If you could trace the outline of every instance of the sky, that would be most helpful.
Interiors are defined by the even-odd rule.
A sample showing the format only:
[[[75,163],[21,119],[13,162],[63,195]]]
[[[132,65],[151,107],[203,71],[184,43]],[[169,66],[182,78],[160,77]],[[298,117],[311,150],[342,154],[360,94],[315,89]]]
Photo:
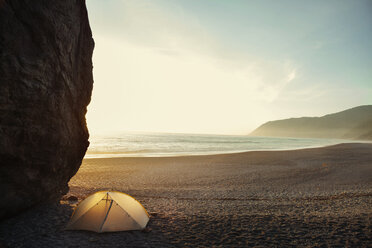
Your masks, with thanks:
[[[372,0],[301,1],[295,0],[260,0],[253,1],[221,0],[86,0],[95,46],[93,57],[94,86],[91,103],[88,107],[87,122],[91,134],[130,132],[165,132],[245,135],[265,122],[278,119],[307,116],[320,116],[361,105],[372,104]]]

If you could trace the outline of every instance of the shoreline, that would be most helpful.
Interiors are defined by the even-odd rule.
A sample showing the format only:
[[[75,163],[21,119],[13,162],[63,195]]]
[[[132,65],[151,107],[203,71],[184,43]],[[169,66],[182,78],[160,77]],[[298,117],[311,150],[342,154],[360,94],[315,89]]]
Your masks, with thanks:
[[[120,156],[108,157],[95,157],[89,158],[83,157],[83,161],[87,160],[102,159],[126,159],[147,158],[152,159],[152,158],[156,159],[161,158],[172,158],[176,159],[180,158],[199,157],[217,156],[232,155],[238,155],[259,152],[285,152],[298,151],[312,149],[319,149],[326,148],[343,145],[351,145],[351,146],[355,145],[370,144],[372,145],[372,141],[361,142],[359,141],[357,142],[347,142],[321,146],[303,147],[296,148],[292,149],[283,149],[261,150],[252,150],[242,151],[217,153],[205,154],[187,154],[183,155],[165,156]]]
[[[285,246],[337,246],[368,247],[372,234],[372,144],[360,143],[347,143],[317,148],[283,151],[257,151],[227,154],[174,157],[131,157],[84,159],[81,168],[69,183],[70,191],[58,204],[45,204],[30,210],[18,216],[0,223],[0,247],[91,247],[120,247],[124,243],[129,247],[238,247],[257,246],[262,247]],[[92,193],[104,189],[120,190],[136,198],[151,215],[148,233],[138,231],[100,234],[76,231],[63,231],[77,202],[67,202],[67,197],[76,196],[80,201]]]
[[[225,136],[215,135],[215,138],[208,135],[200,135],[196,136],[184,135],[170,135],[158,134],[153,136],[139,135],[132,135],[112,137],[103,137],[99,138],[95,137],[90,138],[91,144],[87,151],[85,158],[126,157],[173,157],[184,156],[207,155],[238,153],[250,151],[290,150],[295,149],[311,148],[320,147],[342,143],[351,143],[359,142],[354,140],[336,139],[302,138],[270,137],[233,136]]]
[[[158,156],[153,155],[131,156],[123,156],[123,153],[119,152],[115,153],[96,153],[90,154],[93,156],[94,154],[98,155],[102,155],[103,156],[91,157],[84,157],[83,160],[92,159],[116,158],[159,158],[168,157],[175,158],[182,157],[205,156],[223,155],[232,154],[237,154],[253,152],[287,151],[294,151],[307,149],[324,148],[328,147],[333,146],[348,144],[352,145],[353,144],[372,144],[372,141],[358,141],[360,140],[353,142],[344,142],[333,144],[328,145],[312,146],[293,148],[273,149],[251,150],[234,151],[228,152],[221,152],[193,153],[188,153],[177,155],[170,155],[162,154]],[[105,154],[109,154],[110,156],[105,155]]]

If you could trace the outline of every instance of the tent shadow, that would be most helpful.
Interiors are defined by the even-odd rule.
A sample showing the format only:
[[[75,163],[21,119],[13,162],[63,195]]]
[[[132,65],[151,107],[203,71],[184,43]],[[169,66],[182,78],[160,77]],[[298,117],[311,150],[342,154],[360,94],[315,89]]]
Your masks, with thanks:
[[[116,232],[97,233],[89,231],[84,231],[64,230],[74,210],[75,205],[67,201],[61,201],[57,203],[42,204],[19,215],[1,222],[0,223],[0,243],[5,247],[99,247],[123,247],[124,244],[127,247],[146,247],[161,246],[169,242],[163,236],[161,232],[126,231]],[[151,230],[154,223],[151,219],[159,217],[151,216],[148,226]]]

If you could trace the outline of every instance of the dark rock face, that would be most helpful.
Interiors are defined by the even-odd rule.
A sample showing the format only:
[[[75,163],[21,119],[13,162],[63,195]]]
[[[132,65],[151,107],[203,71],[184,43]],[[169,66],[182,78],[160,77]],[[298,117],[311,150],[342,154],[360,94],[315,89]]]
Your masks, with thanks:
[[[68,181],[77,172],[89,144],[85,116],[90,99],[93,84],[92,69],[92,55],[94,44],[86,10],[85,0],[0,0],[0,196],[0,219],[17,213],[38,203],[57,198],[68,191]]]

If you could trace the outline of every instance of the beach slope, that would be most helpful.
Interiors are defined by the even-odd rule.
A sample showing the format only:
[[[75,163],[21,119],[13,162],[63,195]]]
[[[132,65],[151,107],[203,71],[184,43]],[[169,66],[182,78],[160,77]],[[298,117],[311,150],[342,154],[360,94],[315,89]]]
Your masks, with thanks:
[[[64,201],[56,205],[43,206],[0,224],[0,243],[11,247],[15,246],[40,247],[46,244],[55,247],[73,247],[78,244],[82,247],[119,247],[124,243],[129,247],[203,247],[207,246],[236,247],[259,246],[265,247],[282,246],[342,246],[367,247],[371,241],[372,203],[372,143],[354,143],[318,148],[284,151],[262,151],[231,154],[179,157],[85,159],[79,171],[70,182],[70,194],[82,199],[89,194],[102,189],[111,189],[125,192],[133,196],[142,203],[151,215],[149,226],[150,232],[111,233],[102,235],[88,232],[75,232],[62,230],[73,210],[74,204]]]

